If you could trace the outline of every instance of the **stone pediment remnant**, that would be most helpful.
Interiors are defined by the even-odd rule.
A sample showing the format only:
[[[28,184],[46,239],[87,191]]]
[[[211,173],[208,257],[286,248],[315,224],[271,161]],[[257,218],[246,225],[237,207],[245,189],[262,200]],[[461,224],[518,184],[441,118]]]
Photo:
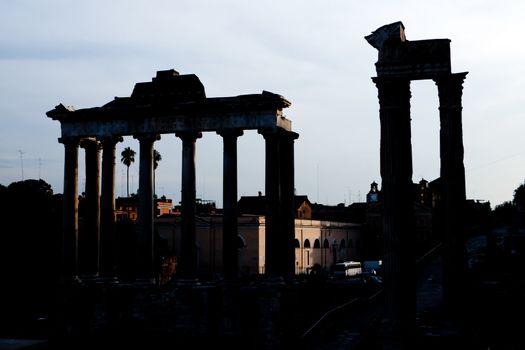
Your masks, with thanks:
[[[117,97],[101,106],[77,109],[60,104],[46,113],[48,117],[61,122],[62,137],[100,137],[114,134],[123,136],[149,132],[163,134],[192,130],[209,131],[232,129],[283,129],[291,132],[291,121],[285,118],[283,110],[292,104],[282,96],[265,90],[260,93],[221,97],[207,97],[204,86],[196,74],[180,74],[174,69],[158,71],[151,81],[136,83],[130,96]]]
[[[440,75],[447,74],[451,74],[450,51],[450,39],[435,39],[410,41],[406,39],[405,30],[403,23],[399,21],[378,28],[365,38],[369,44],[378,50],[378,60],[376,64],[376,68],[378,77],[388,77],[407,78],[412,80],[423,79],[433,79]]]
[[[404,42],[406,39],[404,30],[405,28],[402,22],[398,21],[393,23],[382,26],[374,31],[369,35],[365,37],[369,44],[375,48],[381,50],[385,43],[389,41],[393,41]]]

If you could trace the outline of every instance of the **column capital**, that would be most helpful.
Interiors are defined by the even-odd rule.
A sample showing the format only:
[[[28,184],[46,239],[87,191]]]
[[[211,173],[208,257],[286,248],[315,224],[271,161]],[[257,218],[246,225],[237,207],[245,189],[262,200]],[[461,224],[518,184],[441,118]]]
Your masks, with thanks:
[[[443,75],[440,75],[432,79],[439,87],[439,84],[444,83],[453,83],[457,84],[462,85],[465,79],[468,72],[463,72],[459,73],[455,73]]]
[[[197,139],[202,137],[202,132],[196,131],[180,131],[175,133],[175,136],[180,138],[184,141],[194,141]]]
[[[279,131],[279,129],[277,128],[263,128],[257,130],[259,134],[263,135],[263,137],[269,136],[272,135],[277,135]]]
[[[245,132],[241,129],[223,129],[217,131],[217,134],[223,137],[238,137],[243,135],[244,133]]]
[[[80,138],[76,137],[60,137],[59,139],[58,137],[58,142],[63,144],[66,145],[66,144],[70,145],[74,145],[78,146],[80,142]]]
[[[104,145],[109,144],[115,145],[119,142],[121,142],[123,141],[123,137],[122,136],[112,135],[104,135],[106,136],[102,136],[99,138],[100,142]]]
[[[268,137],[273,137],[277,136],[278,137],[280,136],[289,137],[293,140],[297,139],[299,136],[299,134],[292,131],[288,131],[280,128],[264,128],[262,129],[258,129],[258,133],[262,135],[265,139]]]
[[[95,149],[99,150],[101,149],[101,145],[99,141],[95,138],[82,138],[79,144],[81,148],[88,149],[97,148]]]
[[[458,73],[440,76],[433,79],[436,84],[438,88],[438,92],[440,101],[440,108],[452,108],[461,106],[461,100],[463,89],[463,83],[466,76],[469,72],[465,72],[461,73]]]
[[[140,141],[147,140],[155,142],[156,141],[160,140],[161,138],[160,134],[148,133],[139,133],[133,135],[133,138],[136,139]]]
[[[408,105],[409,109],[411,96],[410,85],[410,79],[404,78],[380,77],[373,77],[372,80],[375,84],[378,90],[378,97],[381,109],[386,109],[392,107],[397,108]]]
[[[409,78],[395,77],[386,77],[380,76],[382,77],[373,77],[371,78],[373,82],[377,85],[384,84],[406,84],[406,83],[410,84],[411,80]]]
[[[288,131],[282,130],[282,136],[283,136],[291,141],[293,141],[299,138],[299,134],[295,132],[291,131]]]

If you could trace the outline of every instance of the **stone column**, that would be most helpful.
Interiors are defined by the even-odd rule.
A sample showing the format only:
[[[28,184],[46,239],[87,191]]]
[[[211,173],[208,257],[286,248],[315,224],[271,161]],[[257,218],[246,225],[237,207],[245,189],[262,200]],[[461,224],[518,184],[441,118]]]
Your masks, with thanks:
[[[260,130],[259,132],[264,136],[265,140],[265,205],[266,209],[265,222],[265,274],[270,277],[283,277],[283,248],[282,250],[283,241],[281,235],[281,207],[280,188],[281,184],[280,165],[280,133],[276,130]]]
[[[140,150],[139,155],[140,159],[139,170],[139,186],[138,193],[139,197],[137,230],[136,243],[136,283],[155,283],[154,246],[154,210],[153,205],[154,201],[153,194],[154,148],[153,146],[155,141],[160,139],[160,136],[155,134],[141,134],[133,136],[140,142]]]
[[[81,276],[90,277],[97,275],[98,271],[98,250],[100,227],[100,143],[94,138],[81,139],[80,146],[85,149],[85,168],[86,173],[85,198],[84,229],[79,232],[79,246],[78,250],[79,254],[79,271]]]
[[[380,144],[380,169],[382,180],[382,205],[384,252],[383,259],[384,275],[385,309],[384,332],[386,348],[394,349],[410,348],[406,342],[413,338],[413,333],[415,326],[416,300],[414,234],[412,185],[412,162],[410,114],[410,81],[406,79],[373,78],[378,90],[380,109],[381,137]]]
[[[61,278],[62,282],[67,284],[72,282],[77,276],[77,247],[78,225],[78,152],[79,140],[76,138],[60,138],[58,141],[64,144],[65,151],[64,174],[63,205],[62,232],[62,245],[61,250],[62,254],[61,265]]]
[[[222,130],[217,133],[223,137],[223,219],[223,274],[226,279],[237,279],[239,276],[238,235],[237,188],[238,190],[237,177],[237,138],[243,134],[242,130],[233,129],[235,130]]]
[[[466,196],[464,163],[463,162],[464,152],[462,136],[462,85],[467,73],[459,73],[442,76],[434,79],[438,88],[440,105],[440,153],[441,163],[440,176],[442,187],[441,203],[442,217],[443,267],[443,294],[444,302],[452,311],[461,301],[461,297],[464,287],[463,282],[467,266],[466,265],[465,227],[462,218],[465,211]]]
[[[115,154],[116,144],[122,141],[122,137],[116,136],[107,136],[100,139],[102,146],[102,170],[101,193],[101,203],[99,253],[99,276],[105,279],[109,279],[115,277],[116,267],[116,249],[115,220]]]
[[[184,278],[196,278],[198,265],[198,255],[196,241],[196,224],[195,220],[196,210],[196,182],[195,159],[195,148],[196,140],[202,136],[201,132],[190,131],[176,133],[177,137],[181,138],[183,143],[182,152],[182,177],[181,200],[181,232],[182,236],[181,243],[181,254],[177,273]]]
[[[292,278],[295,274],[295,249],[294,245],[295,237],[295,197],[294,174],[294,140],[300,136],[294,132],[282,131],[280,146],[280,183],[282,216],[281,221],[282,229],[281,246],[283,250],[282,255],[282,273],[284,277]]]

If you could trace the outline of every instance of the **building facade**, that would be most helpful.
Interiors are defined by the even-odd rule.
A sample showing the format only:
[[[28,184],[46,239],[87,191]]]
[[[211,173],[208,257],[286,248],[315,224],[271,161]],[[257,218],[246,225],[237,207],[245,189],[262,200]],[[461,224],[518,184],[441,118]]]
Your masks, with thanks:
[[[345,223],[305,219],[295,219],[295,275],[308,274],[314,271],[329,272],[332,265],[337,262],[351,260],[360,260],[361,234],[361,224]],[[266,266],[266,249],[265,245],[266,221],[264,216],[256,215],[243,215],[238,218],[238,227],[237,244],[240,276],[264,274]],[[222,276],[222,249],[223,245],[222,222],[222,216],[197,217],[196,237],[198,256],[198,276],[210,278]],[[158,236],[161,259],[171,261],[176,260],[181,251],[181,232],[180,217],[170,216],[156,218],[155,225]]]

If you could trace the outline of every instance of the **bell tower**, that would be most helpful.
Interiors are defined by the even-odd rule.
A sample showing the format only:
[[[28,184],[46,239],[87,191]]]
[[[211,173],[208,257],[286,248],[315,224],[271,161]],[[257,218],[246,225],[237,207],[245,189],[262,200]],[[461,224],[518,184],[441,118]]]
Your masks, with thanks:
[[[371,183],[370,191],[368,192],[366,197],[367,203],[375,203],[379,202],[380,192],[378,189],[378,185],[375,181]]]

